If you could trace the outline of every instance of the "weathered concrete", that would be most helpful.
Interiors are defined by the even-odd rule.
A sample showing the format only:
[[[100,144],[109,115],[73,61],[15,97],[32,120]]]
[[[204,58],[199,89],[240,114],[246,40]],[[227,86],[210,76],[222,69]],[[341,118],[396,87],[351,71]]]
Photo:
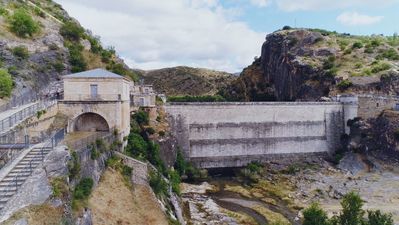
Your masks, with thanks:
[[[345,121],[344,114],[344,104],[336,102],[256,102],[252,103],[184,103],[172,104],[165,106],[173,133],[177,137],[179,145],[183,150],[185,157],[201,168],[226,167],[236,167],[243,166],[254,160],[264,161],[276,156],[309,154],[316,155],[332,153],[339,147],[340,137],[344,132]]]

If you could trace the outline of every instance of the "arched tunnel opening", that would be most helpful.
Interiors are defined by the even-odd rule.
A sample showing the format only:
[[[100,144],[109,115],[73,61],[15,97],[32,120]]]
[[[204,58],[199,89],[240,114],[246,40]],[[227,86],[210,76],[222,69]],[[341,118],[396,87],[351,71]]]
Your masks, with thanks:
[[[73,130],[76,132],[76,131],[97,132],[109,132],[109,126],[107,122],[103,117],[98,114],[94,113],[84,113],[76,118],[74,124]]]

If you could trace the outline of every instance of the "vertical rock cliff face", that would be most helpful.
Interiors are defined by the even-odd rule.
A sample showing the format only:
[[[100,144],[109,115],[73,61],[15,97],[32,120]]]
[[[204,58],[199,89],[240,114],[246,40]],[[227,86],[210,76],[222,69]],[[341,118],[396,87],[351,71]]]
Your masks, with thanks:
[[[335,83],[333,76],[326,76],[324,71],[319,68],[319,64],[312,62],[312,58],[320,57],[325,58],[333,54],[334,49],[320,49],[314,50],[314,45],[325,38],[320,33],[303,30],[296,30],[294,31],[280,31],[268,35],[262,47],[261,57],[256,59],[252,65],[244,69],[239,79],[232,84],[228,89],[224,90],[224,94],[229,98],[233,100],[256,101],[271,101],[275,100],[280,101],[311,100],[316,100],[323,96],[329,95],[329,87]]]
[[[330,77],[324,76],[322,71],[308,63],[304,61],[303,57],[316,57],[317,52],[312,49],[313,44],[324,38],[320,34],[303,30],[287,33],[282,32],[278,32],[267,36],[266,42],[262,45],[261,64],[262,71],[267,83],[272,84],[274,91],[275,98],[278,100],[289,101],[304,99],[310,99],[315,100],[323,96],[328,95],[330,85],[334,83],[334,79]],[[325,50],[327,55],[332,54],[329,50]]]

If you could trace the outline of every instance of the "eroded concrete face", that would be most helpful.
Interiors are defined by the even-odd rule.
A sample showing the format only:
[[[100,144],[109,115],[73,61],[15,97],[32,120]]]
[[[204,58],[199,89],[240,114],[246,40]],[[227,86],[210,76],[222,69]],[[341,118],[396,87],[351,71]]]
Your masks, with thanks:
[[[167,105],[166,110],[169,115],[169,121],[171,125],[172,131],[177,138],[180,146],[183,150],[185,157],[201,168],[226,167],[236,167],[243,166],[254,160],[265,161],[279,156],[283,158],[289,155],[314,155],[327,154],[336,150],[340,143],[340,137],[344,132],[344,118],[343,105],[339,103],[284,102],[286,103],[186,103]]]
[[[74,131],[80,131],[99,132],[108,132],[109,130],[109,126],[107,122],[104,118],[97,114],[93,113],[87,113],[80,115],[76,120],[74,124]]]

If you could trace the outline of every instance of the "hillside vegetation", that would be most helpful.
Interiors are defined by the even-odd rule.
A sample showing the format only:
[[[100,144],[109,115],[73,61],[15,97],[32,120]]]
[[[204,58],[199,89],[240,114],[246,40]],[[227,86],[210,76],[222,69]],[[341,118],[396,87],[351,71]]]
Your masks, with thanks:
[[[194,68],[181,66],[181,67],[166,68],[157,70],[145,71],[141,71],[140,74],[146,83],[153,84],[155,89],[159,92],[174,96],[179,95],[212,95],[217,93],[219,89],[224,88],[234,80],[237,78],[234,75],[224,72],[200,68]]]
[[[387,36],[376,35],[368,36],[356,36],[317,29],[294,29],[287,27],[268,35],[262,47],[262,53],[260,58],[255,59],[254,63],[243,70],[239,79],[230,86],[222,91],[223,96],[231,100],[254,101],[277,100],[281,101],[306,100],[317,100],[323,96],[335,95],[339,93],[362,93],[395,94],[399,93],[398,73],[399,61],[399,35]]]
[[[121,75],[137,80],[137,76],[125,65],[121,59],[117,57],[113,47],[103,47],[99,37],[93,35],[90,31],[86,30],[76,21],[68,16],[59,4],[45,0],[37,0],[33,1],[2,1],[0,4],[0,65],[1,69],[10,75],[13,83],[11,90],[7,84],[6,87],[1,86],[0,94],[0,98],[8,97],[12,94],[16,96],[26,93],[50,93],[55,91],[53,85],[49,86],[50,83],[59,81],[61,76],[67,74],[101,67]],[[1,79],[7,79],[9,76],[2,71]]]

